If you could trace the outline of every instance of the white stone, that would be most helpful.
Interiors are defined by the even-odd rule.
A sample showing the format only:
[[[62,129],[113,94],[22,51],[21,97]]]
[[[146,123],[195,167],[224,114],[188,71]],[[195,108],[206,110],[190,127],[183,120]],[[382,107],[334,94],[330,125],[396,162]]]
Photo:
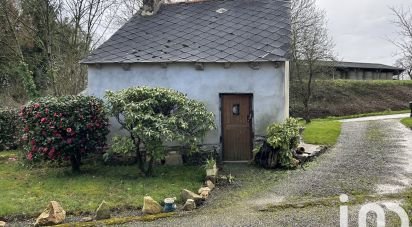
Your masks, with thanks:
[[[183,210],[186,211],[191,211],[195,209],[196,209],[196,204],[194,200],[192,199],[187,199],[185,205],[184,203]]]
[[[212,181],[208,180],[206,182],[206,186],[211,190],[213,190],[215,187],[215,185]]]
[[[183,189],[181,193],[181,198],[182,196],[183,201],[188,201],[186,200],[190,199],[194,200],[197,205],[199,205],[203,199],[201,196],[193,192],[186,189]]]

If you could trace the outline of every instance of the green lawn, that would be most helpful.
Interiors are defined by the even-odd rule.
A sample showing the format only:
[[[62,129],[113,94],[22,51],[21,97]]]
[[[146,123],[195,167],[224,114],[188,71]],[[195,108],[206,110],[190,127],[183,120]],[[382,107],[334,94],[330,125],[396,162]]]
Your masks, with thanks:
[[[303,133],[303,138],[305,143],[323,145],[332,145],[336,144],[336,143],[341,131],[341,122],[333,120],[313,120],[311,123],[304,125],[305,129]]]
[[[313,120],[310,124],[306,124],[302,123],[305,129],[303,136],[305,143],[313,144],[326,145],[335,145],[340,134],[341,128],[341,124],[338,120],[364,117],[373,116],[390,115],[395,114],[409,113],[411,110],[403,110],[401,111],[388,111],[368,113],[362,114],[339,117],[330,117],[323,119],[317,119]],[[412,129],[412,118],[407,118],[402,120],[403,124]]]
[[[47,205],[49,201],[54,200],[60,202],[64,209],[70,213],[93,212],[102,200],[106,200],[112,208],[142,208],[143,196],[149,195],[160,202],[166,197],[175,197],[179,199],[180,193],[183,188],[195,191],[201,186],[204,170],[200,167],[191,167],[187,166],[177,167],[159,167],[155,172],[155,177],[149,178],[143,178],[138,175],[137,166],[104,166],[99,164],[82,166],[83,174],[74,176],[70,171],[70,167],[64,168],[38,168],[28,169],[23,167],[17,162],[12,162],[2,158],[0,162],[0,217],[7,217],[17,215],[24,215],[31,216],[38,215]],[[10,155],[10,151],[5,154]]]
[[[405,118],[401,120],[401,123],[405,125],[407,127],[412,129],[412,118]]]

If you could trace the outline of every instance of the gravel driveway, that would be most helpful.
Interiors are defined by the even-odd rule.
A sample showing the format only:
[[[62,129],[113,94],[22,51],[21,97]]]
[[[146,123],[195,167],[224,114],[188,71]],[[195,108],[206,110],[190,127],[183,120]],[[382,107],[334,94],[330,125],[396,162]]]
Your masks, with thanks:
[[[289,171],[283,178],[275,182],[267,182],[268,189],[247,198],[240,199],[229,206],[219,206],[219,201],[214,201],[214,206],[207,206],[191,213],[172,218],[160,220],[150,223],[133,223],[128,226],[258,226],[339,226],[339,208],[340,204],[337,196],[345,192],[350,198],[354,195],[361,196],[400,192],[408,187],[412,182],[412,131],[403,126],[396,118],[386,120],[380,120],[356,122],[344,122],[341,136],[338,143],[335,147],[312,163],[304,170]],[[277,209],[266,213],[258,210],[272,204],[282,204],[323,198],[336,198],[336,203],[329,205],[311,206]],[[356,226],[357,215],[360,205],[353,205],[349,207],[351,225]]]

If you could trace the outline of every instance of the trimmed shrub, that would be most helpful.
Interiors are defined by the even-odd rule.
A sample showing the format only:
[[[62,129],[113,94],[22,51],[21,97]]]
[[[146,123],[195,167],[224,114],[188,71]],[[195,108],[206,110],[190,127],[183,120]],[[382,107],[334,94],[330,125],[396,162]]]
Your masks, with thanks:
[[[65,96],[63,97],[46,97],[34,100],[30,102],[23,108],[19,114],[22,120],[24,148],[27,159],[31,161],[42,160],[50,160],[57,161],[70,160],[72,166],[72,170],[77,173],[80,169],[81,158],[91,153],[102,151],[106,145],[106,137],[108,134],[108,119],[105,112],[103,101],[94,97],[84,96]]]
[[[298,162],[293,156],[292,150],[296,149],[298,145],[299,141],[299,125],[297,120],[293,118],[289,118],[283,123],[277,123],[270,125],[267,129],[267,137],[263,144],[256,149],[255,162],[260,165],[266,168],[274,168],[278,166],[285,168],[293,168],[297,166]]]
[[[112,152],[117,153],[131,153],[135,154],[139,169],[146,176],[152,175],[154,163],[164,158],[167,153],[163,146],[169,142],[176,142],[189,147],[194,151],[198,151],[198,146],[201,141],[208,131],[215,129],[214,114],[207,110],[206,105],[198,101],[189,99],[185,94],[171,89],[161,88],[139,87],[134,87],[114,92],[108,91],[105,96],[108,101],[110,114],[117,119],[122,128],[128,131],[128,137],[113,137]]]
[[[0,109],[0,151],[3,150],[8,150],[17,148],[19,139],[19,132],[18,127],[19,129],[19,124],[18,111],[14,109]]]

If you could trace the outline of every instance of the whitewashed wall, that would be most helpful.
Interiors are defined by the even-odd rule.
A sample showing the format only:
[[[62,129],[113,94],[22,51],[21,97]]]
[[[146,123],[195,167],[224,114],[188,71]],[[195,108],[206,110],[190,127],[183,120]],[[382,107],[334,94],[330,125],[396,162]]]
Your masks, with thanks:
[[[209,134],[204,142],[207,144],[218,144],[220,139],[220,112],[219,108],[220,104],[219,93],[248,93],[253,94],[254,124],[254,130],[256,135],[264,135],[267,125],[273,122],[280,122],[287,118],[289,113],[288,78],[285,81],[285,64],[282,63],[275,68],[275,63],[264,63],[260,65],[260,69],[256,70],[250,68],[248,64],[233,64],[228,68],[224,68],[223,64],[211,63],[213,64],[204,64],[204,71],[196,70],[194,64],[186,63],[174,63],[165,67],[155,64],[134,64],[126,71],[121,65],[111,64],[105,64],[98,67],[90,65],[88,71],[88,93],[95,96],[103,97],[106,90],[111,90],[115,91],[121,89],[134,86],[138,86],[165,87],[174,89],[187,94],[189,98],[199,100],[205,103],[210,111],[214,112],[217,129]],[[113,131],[118,128],[115,123]]]

